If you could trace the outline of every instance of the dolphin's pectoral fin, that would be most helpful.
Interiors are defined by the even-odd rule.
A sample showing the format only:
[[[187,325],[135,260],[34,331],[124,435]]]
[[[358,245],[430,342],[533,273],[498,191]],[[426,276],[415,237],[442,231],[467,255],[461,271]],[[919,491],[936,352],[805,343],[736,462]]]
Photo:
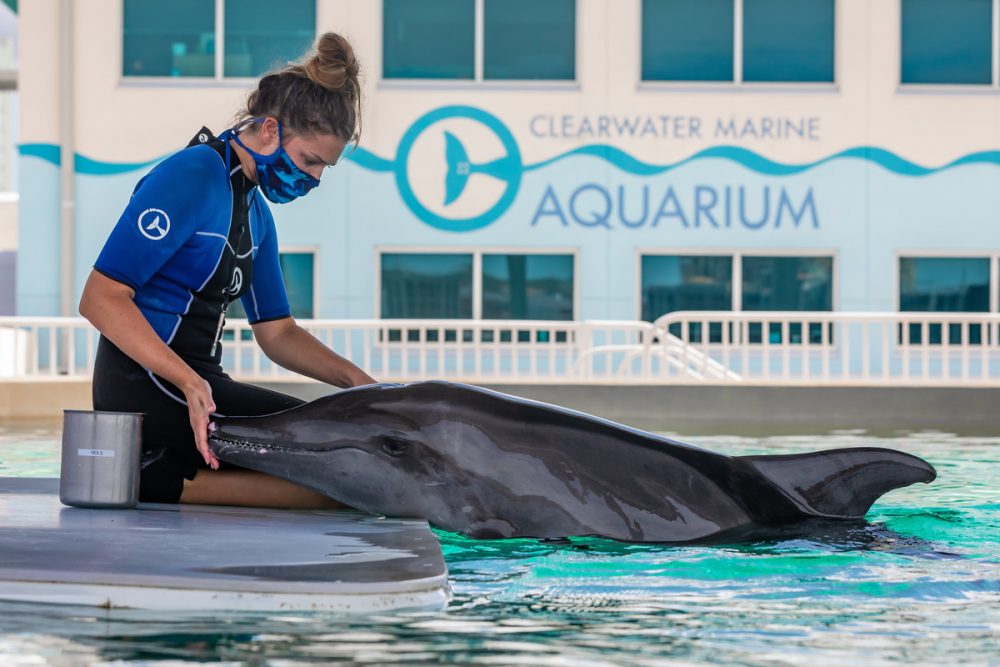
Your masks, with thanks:
[[[862,518],[878,498],[890,490],[919,482],[929,482],[936,478],[936,471],[930,464],[919,458],[896,450],[875,448],[851,448],[792,455],[740,457],[797,506],[805,515],[834,518]]]
[[[492,518],[470,524],[464,532],[470,537],[474,539],[503,539],[513,537],[517,532],[515,526],[502,519]]]

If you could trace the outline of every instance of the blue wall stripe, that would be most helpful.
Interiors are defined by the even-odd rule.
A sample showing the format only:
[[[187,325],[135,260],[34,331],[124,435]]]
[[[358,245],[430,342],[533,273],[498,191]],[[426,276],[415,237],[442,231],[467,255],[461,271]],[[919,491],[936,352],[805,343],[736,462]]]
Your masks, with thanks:
[[[629,173],[640,176],[648,176],[663,173],[699,159],[712,158],[730,160],[761,174],[779,176],[798,174],[837,159],[864,159],[897,174],[908,176],[921,176],[943,171],[957,166],[971,164],[990,164],[1000,166],[1000,150],[984,151],[968,154],[938,167],[921,166],[885,149],[869,146],[850,148],[813,162],[797,164],[776,162],[748,149],[734,146],[717,146],[708,148],[677,162],[663,165],[650,164],[637,159],[619,148],[610,145],[594,144],[574,149],[540,162],[523,166],[524,171],[536,170],[575,155],[582,155],[600,158]],[[136,163],[103,162],[76,153],[74,162],[77,173],[89,175],[113,175],[146,168],[159,162],[162,158]],[[368,170],[382,172],[396,170],[395,161],[384,158],[362,148],[356,147],[345,154],[345,158]],[[57,144],[31,143],[19,145],[19,151],[22,156],[35,157],[60,166],[60,148]]]

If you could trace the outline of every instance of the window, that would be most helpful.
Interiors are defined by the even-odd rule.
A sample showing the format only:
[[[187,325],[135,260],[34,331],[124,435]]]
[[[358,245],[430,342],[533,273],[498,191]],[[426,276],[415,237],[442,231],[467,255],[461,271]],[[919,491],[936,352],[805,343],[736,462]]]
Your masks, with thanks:
[[[742,275],[742,303],[744,311],[831,311],[833,299],[832,292],[832,257],[798,257],[779,256],[775,257],[744,257]],[[822,343],[822,324],[817,322],[807,325],[809,342]],[[763,341],[762,323],[750,323],[748,329],[749,342],[758,343]],[[802,343],[802,324],[792,323],[789,327],[788,337],[791,343]],[[767,336],[769,343],[780,343],[782,338],[781,326],[777,323],[771,323]],[[832,333],[828,331],[828,335],[832,340]]]
[[[524,80],[533,79],[556,80],[575,80],[575,0],[484,0],[484,52],[483,73],[484,79]]]
[[[735,254],[722,256],[710,255],[645,255],[641,257],[640,282],[643,320],[653,321],[666,313],[685,310],[802,311],[831,311],[833,306],[833,290],[832,286],[833,258],[829,256],[752,256]],[[691,322],[686,332],[677,323],[670,325],[670,333],[695,343],[702,341],[701,323]],[[747,329],[748,343],[763,342],[762,324],[750,322]],[[722,322],[709,322],[709,342],[722,342]],[[791,343],[802,343],[802,325],[792,323],[787,334]],[[808,323],[809,342],[820,342],[822,333],[821,323]],[[768,333],[768,343],[781,342],[781,331],[779,326]],[[736,269],[742,278],[734,283]],[[730,331],[730,341],[735,333]]]
[[[383,79],[517,80],[575,80],[575,0],[422,0],[383,0]],[[481,33],[477,27],[477,16],[481,16]]]
[[[420,3],[409,0],[383,0],[383,78],[474,79],[475,33],[475,4],[473,0],[428,0]]]
[[[307,251],[281,252],[279,256],[280,265],[292,316],[297,319],[311,319],[316,316],[315,307],[315,253]],[[246,319],[246,312],[240,300],[231,302],[227,312],[227,319]]]
[[[901,0],[901,84],[997,84],[997,54],[992,51],[997,39],[994,16],[998,9],[998,0]]]
[[[316,0],[281,0],[279,11],[275,11],[275,3],[271,0],[225,0],[225,25],[224,42],[225,48],[224,73],[225,77],[257,77],[270,70],[298,59],[310,49],[315,38],[316,28]]]
[[[834,79],[835,0],[642,0],[642,81],[761,82],[809,82],[832,83]]]
[[[419,253],[385,252],[381,254],[380,316],[387,319],[406,318],[447,319],[477,319],[573,320],[574,316],[574,277],[575,257],[571,254],[507,253],[485,253],[477,251],[460,253],[435,252]]]
[[[573,291],[574,257],[569,255],[485,254],[482,259],[482,318],[487,319],[573,320]]]
[[[732,310],[732,277],[733,259],[729,256],[693,256],[642,256],[641,261],[642,319],[652,321],[661,315],[669,312],[685,310]]]
[[[990,257],[901,257],[899,261],[899,311],[907,312],[990,312]],[[903,337],[904,342],[919,344],[923,342],[923,325],[913,322],[908,328],[908,335]],[[927,335],[929,344],[941,344],[943,337],[942,324],[929,323]],[[961,341],[961,324],[949,324],[948,340],[956,343]],[[981,327],[973,325],[969,327],[969,342],[975,344],[981,343]]]
[[[742,284],[742,310],[753,311],[832,311],[832,257],[790,257],[786,256],[764,257],[743,257]]]
[[[764,82],[834,82],[834,0],[743,0],[743,81]]]
[[[733,81],[733,0],[644,0],[642,6],[642,79],[646,81],[655,80],[678,81]]]
[[[407,254],[385,253],[381,259],[381,317],[389,319],[404,318],[455,319],[472,317],[472,290],[473,258],[472,254]]]
[[[282,0],[280,12],[274,12],[274,3],[267,0],[173,0],[169,3],[144,0],[124,0],[123,27],[123,75],[129,77],[256,77],[273,68],[299,58],[309,49],[315,37],[315,16],[316,0]],[[223,25],[217,25],[216,17],[218,8],[223,8]],[[219,46],[223,57],[218,57]]]

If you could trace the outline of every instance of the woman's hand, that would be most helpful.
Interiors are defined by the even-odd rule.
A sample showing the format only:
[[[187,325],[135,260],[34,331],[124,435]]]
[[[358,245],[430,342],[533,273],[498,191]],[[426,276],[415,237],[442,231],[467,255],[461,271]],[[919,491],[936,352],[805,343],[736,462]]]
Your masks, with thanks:
[[[216,408],[212,395],[211,387],[208,382],[199,376],[195,376],[182,387],[188,407],[191,427],[194,435],[196,447],[208,465],[213,469],[218,469],[219,461],[209,449],[208,444],[208,435],[210,419]]]
[[[80,312],[106,337],[127,355],[146,369],[176,386],[185,394],[191,424],[197,449],[209,466],[216,470],[219,465],[218,459],[208,450],[208,432],[211,415],[216,409],[209,384],[159,338],[134,302],[134,290],[96,271],[92,271],[85,286],[80,305]]]

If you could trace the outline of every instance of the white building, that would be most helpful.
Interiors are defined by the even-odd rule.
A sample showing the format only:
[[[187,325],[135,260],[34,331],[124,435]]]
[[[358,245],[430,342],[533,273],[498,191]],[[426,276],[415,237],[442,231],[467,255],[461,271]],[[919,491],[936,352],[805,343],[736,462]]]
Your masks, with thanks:
[[[322,31],[338,31],[353,41],[364,71],[364,120],[361,147],[324,177],[319,189],[298,202],[274,207],[293,307],[299,317],[364,318],[652,319],[671,310],[1000,311],[1000,7],[995,0],[482,0],[32,0],[20,3],[20,220],[16,308],[21,315],[72,314],[92,264],[139,178],[160,158],[184,146],[203,123],[219,132],[227,126],[260,72],[297,55]]]

